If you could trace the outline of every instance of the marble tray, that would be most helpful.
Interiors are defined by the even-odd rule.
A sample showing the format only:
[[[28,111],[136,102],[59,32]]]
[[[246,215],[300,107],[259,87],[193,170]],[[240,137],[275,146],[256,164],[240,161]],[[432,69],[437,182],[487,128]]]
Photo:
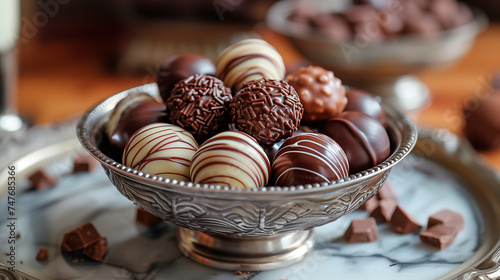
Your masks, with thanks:
[[[315,229],[316,243],[314,251],[300,263],[284,268],[270,271],[237,273],[205,267],[182,256],[176,245],[176,227],[166,223],[151,227],[145,227],[134,222],[135,206],[118,192],[101,169],[89,173],[71,174],[72,157],[83,151],[75,136],[75,121],[62,124],[31,129],[23,141],[2,144],[0,151],[0,279],[112,279],[116,280],[135,279],[254,279],[277,280],[340,279],[495,279],[500,276],[500,181],[500,176],[482,164],[472,149],[455,136],[443,130],[422,130],[416,147],[411,156],[394,168],[389,177],[398,197],[398,203],[425,225],[430,214],[446,208],[460,212],[465,218],[465,227],[451,246],[441,251],[421,243],[417,234],[403,235],[394,234],[386,225],[378,225],[380,238],[378,242],[362,244],[347,244],[342,236],[352,219],[368,216],[365,211],[357,211],[337,221]],[[110,248],[102,263],[89,261],[74,263],[58,249],[63,233],[85,222],[92,222],[103,236],[107,237]],[[15,169],[16,190],[15,201],[16,233],[21,233],[15,244],[15,269],[11,272],[8,253],[10,249],[7,183],[9,179],[8,166]],[[27,176],[40,167],[59,177],[59,183],[53,188],[42,191],[28,191]],[[34,260],[40,247],[49,248],[49,260],[41,262]]]

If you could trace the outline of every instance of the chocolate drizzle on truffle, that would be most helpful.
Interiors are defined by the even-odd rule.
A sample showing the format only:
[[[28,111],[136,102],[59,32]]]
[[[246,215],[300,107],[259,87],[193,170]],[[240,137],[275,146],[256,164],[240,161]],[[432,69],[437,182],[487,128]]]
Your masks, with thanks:
[[[197,141],[202,142],[217,133],[228,129],[228,105],[232,97],[231,93],[229,88],[225,87],[222,81],[214,77],[197,74],[181,81],[177,83],[167,101],[167,107],[170,114],[169,118],[171,122],[185,129],[193,135]]]
[[[259,143],[263,145],[270,145],[283,138],[289,137],[298,127],[304,111],[296,90],[284,81],[268,79],[262,79],[260,80],[246,83],[240,91],[234,97],[229,106],[231,119],[238,130],[245,132],[256,138]]]

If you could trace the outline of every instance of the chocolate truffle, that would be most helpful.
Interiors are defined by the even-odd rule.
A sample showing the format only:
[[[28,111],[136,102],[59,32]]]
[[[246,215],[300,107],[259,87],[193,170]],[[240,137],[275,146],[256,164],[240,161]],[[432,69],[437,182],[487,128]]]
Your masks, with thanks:
[[[215,66],[210,59],[202,55],[194,53],[183,53],[181,54],[175,55],[168,58],[160,65],[157,75],[157,82],[162,99],[166,102],[170,94],[176,83],[180,81],[196,74],[215,75]]]
[[[246,134],[238,131],[225,131],[214,136],[203,143],[195,154],[192,159],[190,172],[193,183],[208,184],[246,188],[258,188],[266,185],[270,175],[270,163],[264,151],[253,138]]]
[[[288,76],[286,80],[297,92],[304,108],[303,121],[318,121],[325,120],[338,114],[343,111],[347,103],[347,99],[345,93],[345,89],[340,79],[334,76],[333,72],[324,69],[318,66],[310,66],[300,68]]]
[[[463,130],[466,137],[472,145],[475,148],[479,150],[491,150],[500,147],[500,114],[498,113],[500,110],[500,90],[498,90],[480,98],[476,98],[465,106],[464,109],[465,124]]]
[[[159,123],[155,123],[146,126],[137,131],[130,139],[125,148],[123,155],[123,164],[134,169],[150,174],[183,181],[190,181],[189,172],[189,168],[191,159],[198,147],[198,144],[191,134],[182,128],[171,124]]]
[[[168,116],[166,110],[166,106],[163,102],[159,102],[148,94],[140,92],[136,93],[132,93],[118,102],[115,106],[106,125],[106,133],[110,143],[119,150],[123,150],[127,142],[134,132],[146,125],[157,122],[168,122]]]
[[[326,121],[323,127],[320,131],[334,139],[342,148],[346,154],[349,160],[350,170],[350,174],[354,174],[374,166],[386,159],[390,154],[390,143],[388,135],[384,127],[375,119],[363,113],[352,111],[348,111]]]
[[[377,119],[384,127],[386,119],[385,114],[380,103],[376,97],[365,91],[353,88],[348,88],[346,94],[347,100],[347,104],[344,109],[344,111],[355,111],[363,113]]]
[[[246,83],[242,89],[237,93],[231,101],[229,106],[231,119],[237,129],[246,133],[254,137],[262,145],[271,145],[281,139],[289,137],[298,129],[304,110],[297,93],[294,88],[284,81],[280,80],[264,79]]]
[[[171,123],[179,126],[185,129],[192,134],[195,138],[200,143],[219,132],[228,130],[229,117],[228,114],[228,106],[232,97],[230,89],[224,86],[223,82],[217,78],[199,74],[197,74],[177,83],[167,101],[167,106],[169,113],[169,119]]]
[[[272,169],[273,178],[275,185],[282,186],[298,185],[318,183],[330,183],[344,177],[347,177],[349,173],[349,166],[347,157],[339,144],[329,137],[320,133],[303,133],[289,138],[285,141],[274,158]]]
[[[260,39],[246,39],[233,44],[222,51],[216,64],[217,76],[224,81],[225,85],[231,88],[235,92],[241,88],[245,82],[256,80],[263,78],[280,80],[284,78],[285,72],[285,66],[281,56],[274,47],[265,41]]]

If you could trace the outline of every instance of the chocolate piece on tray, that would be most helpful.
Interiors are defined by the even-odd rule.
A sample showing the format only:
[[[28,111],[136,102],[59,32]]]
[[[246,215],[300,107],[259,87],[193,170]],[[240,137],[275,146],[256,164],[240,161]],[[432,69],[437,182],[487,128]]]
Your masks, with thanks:
[[[283,80],[286,70],[282,57],[274,47],[265,41],[260,39],[244,39],[228,47],[220,53],[216,66],[217,71],[216,76],[222,80],[226,86],[230,87],[235,93],[242,87],[244,83],[256,80],[265,79],[270,79]]]
[[[242,89],[235,94],[229,105],[231,119],[238,130],[246,133],[253,137],[263,146],[271,145],[281,139],[289,137],[298,129],[304,110],[297,93],[294,88],[284,81],[278,80],[260,79],[260,80],[249,82],[244,85]]]
[[[374,196],[369,199],[363,204],[359,207],[360,210],[364,210],[370,213],[376,208],[377,208],[378,204],[378,200],[376,196]]]
[[[86,223],[64,234],[61,247],[62,247],[62,250],[70,252],[84,248],[95,242],[99,241],[101,238],[101,236],[95,228],[92,223]]]
[[[190,169],[191,178],[194,183],[219,185],[224,186],[231,186],[245,188],[258,188],[266,185],[269,178],[271,169],[269,160],[262,147],[250,135],[237,131],[225,131],[214,136],[203,143],[193,156]]]
[[[347,101],[344,111],[356,111],[364,113],[372,117],[377,119],[385,127],[385,113],[380,104],[378,100],[374,96],[367,92],[359,89],[349,88],[346,93]]]
[[[205,75],[196,74],[185,79],[177,83],[172,91],[166,103],[169,113],[169,117],[170,123],[180,126],[192,134],[199,144],[217,133],[223,131],[228,130],[229,116],[228,111],[229,103],[232,99],[231,90],[224,85],[222,81],[217,78]]]
[[[377,241],[379,239],[377,226],[374,218],[370,217],[371,218],[359,219],[353,219],[349,227],[345,232],[344,237],[348,243],[360,243]]]
[[[438,224],[427,229],[419,234],[420,238],[423,243],[428,244],[437,248],[441,250],[452,244],[456,237],[458,232],[455,227],[448,226],[444,224]]]
[[[48,258],[48,249],[46,248],[40,248],[36,256],[36,260],[41,261],[47,260]]]
[[[180,81],[196,74],[215,75],[215,66],[210,59],[200,54],[192,53],[180,53],[182,54],[175,55],[168,58],[160,65],[157,75],[157,82],[161,96],[164,102],[169,98],[171,90],[173,89],[176,83]]]
[[[347,157],[341,147],[332,138],[320,133],[303,133],[288,138],[282,145],[275,156],[272,165],[273,178],[275,185],[282,186],[300,185],[318,183],[329,183],[348,176],[349,172],[349,166]]]
[[[458,213],[448,209],[444,209],[430,216],[428,222],[428,228],[430,228],[436,225],[441,224],[455,228],[459,231],[463,229],[464,225],[464,220],[461,214]]]
[[[321,121],[335,116],[343,111],[347,103],[345,89],[340,79],[334,76],[333,72],[329,71],[317,66],[310,66],[300,68],[286,77],[286,81],[297,91],[301,102],[304,108],[303,121]]]
[[[98,161],[91,156],[90,155],[82,154],[78,154],[80,155],[75,156],[73,160],[73,173],[84,172],[90,172],[94,170],[98,167]]]
[[[99,240],[91,244],[84,248],[83,252],[83,256],[84,255],[96,261],[102,261],[104,256],[108,250],[108,247],[107,238],[103,237],[102,236]]]
[[[390,141],[387,133],[384,127],[375,119],[363,113],[351,111],[341,113],[337,116],[326,121],[323,127],[320,131],[334,139],[342,148],[346,154],[349,160],[350,170],[350,174],[354,174],[372,167],[380,163],[388,157],[390,153]]]
[[[396,201],[392,199],[385,199],[378,201],[378,205],[369,215],[375,218],[377,222],[390,222],[395,209],[396,209],[397,205]]]
[[[33,190],[43,190],[52,187],[58,183],[58,178],[51,175],[46,171],[42,169],[39,169],[28,177],[29,182],[30,181],[32,191]]]
[[[124,165],[149,174],[182,181],[190,181],[189,168],[191,159],[198,148],[198,144],[192,135],[184,129],[173,124],[161,123],[153,123],[142,128],[135,133],[129,140],[125,148],[122,161]]]
[[[396,207],[389,223],[392,230],[395,232],[402,234],[406,234],[413,233],[419,231],[422,227],[415,219],[399,206]]]
[[[159,223],[163,221],[162,219],[156,216],[141,208],[137,208],[136,211],[136,216],[135,220],[139,223],[145,226],[148,226]]]

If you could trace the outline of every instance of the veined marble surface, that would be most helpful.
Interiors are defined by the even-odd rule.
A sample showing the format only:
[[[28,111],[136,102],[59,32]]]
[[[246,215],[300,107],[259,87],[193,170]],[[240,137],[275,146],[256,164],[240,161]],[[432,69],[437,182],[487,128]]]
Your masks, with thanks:
[[[16,252],[17,262],[56,279],[168,279],[173,280],[196,279],[203,280],[207,279],[228,280],[245,278],[234,271],[226,271],[210,268],[194,262],[181,255],[176,244],[176,226],[164,223],[152,228],[147,228],[135,222],[135,206],[118,192],[107,178],[102,169],[89,173],[71,174],[67,168],[72,160],[67,158],[49,165],[50,172],[60,177],[59,184],[49,190],[18,193],[16,199],[17,230],[21,236],[16,242]],[[247,279],[262,280],[353,279],[389,279],[422,280],[436,278],[455,268],[472,256],[481,243],[484,226],[477,207],[459,178],[442,167],[429,161],[414,157],[408,157],[391,172],[390,179],[398,197],[398,203],[418,220],[425,227],[429,215],[447,207],[464,215],[465,226],[452,245],[442,251],[421,243],[418,234],[401,235],[391,231],[388,225],[378,224],[380,241],[361,244],[347,244],[342,236],[353,218],[367,217],[368,213],[359,210],[334,222],[315,229],[316,246],[313,252],[302,262],[282,269],[247,274]],[[86,222],[92,222],[101,234],[108,238],[109,250],[102,263],[90,261],[73,263],[59,250],[62,234]],[[7,201],[4,196],[0,203],[0,252],[8,252]],[[42,262],[35,261],[35,257],[40,247],[49,248],[49,260]],[[19,189],[28,184],[26,179],[19,178]]]

